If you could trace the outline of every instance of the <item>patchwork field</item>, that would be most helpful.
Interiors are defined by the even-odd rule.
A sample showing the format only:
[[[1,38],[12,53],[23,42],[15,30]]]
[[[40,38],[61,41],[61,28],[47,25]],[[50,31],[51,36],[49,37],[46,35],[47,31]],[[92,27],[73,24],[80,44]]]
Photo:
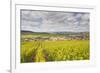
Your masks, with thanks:
[[[87,34],[85,34],[85,37],[86,35],[88,36],[84,38],[84,37],[79,36],[81,37],[77,36],[79,37],[70,37],[72,38],[66,37],[65,39],[65,35],[62,35],[59,34],[55,35],[55,34],[53,35],[49,34],[51,35],[47,34],[30,34],[32,35],[26,34],[22,34],[21,37],[21,50],[20,48],[21,54],[20,53],[21,57],[21,63],[36,62],[44,62],[59,61],[66,61],[81,60],[89,60],[90,53],[89,50],[90,52],[89,38],[87,38],[88,37],[90,37]],[[68,35],[66,35],[66,36],[70,36]]]

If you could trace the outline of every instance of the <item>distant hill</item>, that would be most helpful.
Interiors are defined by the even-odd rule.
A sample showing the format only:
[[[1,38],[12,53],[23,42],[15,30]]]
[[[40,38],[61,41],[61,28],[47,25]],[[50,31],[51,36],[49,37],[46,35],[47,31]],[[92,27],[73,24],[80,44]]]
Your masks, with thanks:
[[[24,34],[85,34],[83,33],[87,34],[90,32],[35,32],[31,31],[21,30],[21,33]]]
[[[21,31],[21,34],[31,34],[35,32],[30,31],[23,31],[25,30]]]
[[[50,34],[47,32],[38,32],[28,31],[24,30],[26,31],[22,30],[21,29],[21,33],[24,34]]]

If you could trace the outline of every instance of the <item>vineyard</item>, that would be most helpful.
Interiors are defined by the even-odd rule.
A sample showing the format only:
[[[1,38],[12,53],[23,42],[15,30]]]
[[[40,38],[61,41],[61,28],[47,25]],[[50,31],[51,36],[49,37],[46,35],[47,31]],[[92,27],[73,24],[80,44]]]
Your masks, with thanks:
[[[35,40],[31,40],[33,41],[22,41],[21,44],[21,51],[20,49],[21,53],[21,63],[36,62],[42,62],[57,61],[66,61],[70,60],[68,61],[77,60],[89,60],[89,49],[90,51],[89,47],[90,49],[89,44],[89,40],[65,40],[61,41],[63,40],[52,41],[48,40],[50,41],[37,40],[39,41]]]

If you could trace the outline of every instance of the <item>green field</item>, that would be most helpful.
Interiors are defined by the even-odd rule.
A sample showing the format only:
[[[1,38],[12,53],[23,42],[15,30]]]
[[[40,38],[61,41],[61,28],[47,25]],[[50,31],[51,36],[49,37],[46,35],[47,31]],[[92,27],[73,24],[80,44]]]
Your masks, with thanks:
[[[89,40],[78,40],[74,39],[76,40],[62,40],[50,41],[52,40],[46,41],[41,40],[35,41],[37,40],[25,41],[21,41],[21,50],[20,48],[21,54],[20,54],[21,56],[21,63],[36,62],[44,62],[59,61],[66,61],[81,60],[89,60],[90,52],[89,54],[90,49]],[[30,38],[34,36],[35,35],[24,35],[23,37],[23,34],[21,38],[24,39],[22,38],[27,38],[31,37]]]

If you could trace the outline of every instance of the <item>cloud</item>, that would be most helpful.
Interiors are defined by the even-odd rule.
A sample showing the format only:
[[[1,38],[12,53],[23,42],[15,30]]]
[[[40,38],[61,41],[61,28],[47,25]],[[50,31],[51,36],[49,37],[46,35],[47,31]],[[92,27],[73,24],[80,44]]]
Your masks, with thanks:
[[[60,12],[48,11],[43,11],[27,10],[21,10],[21,30],[28,30],[38,32],[56,32],[54,31],[58,32],[56,31],[64,32],[62,31],[66,32],[70,32],[68,31],[75,32],[89,32],[89,13],[77,12],[62,12],[58,11]]]

